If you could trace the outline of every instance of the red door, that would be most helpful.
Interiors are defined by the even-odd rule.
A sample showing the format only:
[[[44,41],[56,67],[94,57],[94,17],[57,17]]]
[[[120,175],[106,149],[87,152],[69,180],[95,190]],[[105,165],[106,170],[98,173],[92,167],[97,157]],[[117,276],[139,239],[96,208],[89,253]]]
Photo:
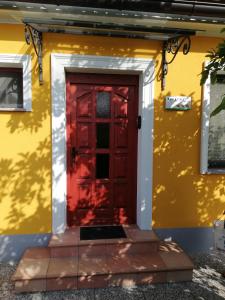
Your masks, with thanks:
[[[137,175],[137,132],[138,96],[138,77],[123,75],[67,74],[67,186],[67,214],[69,226],[78,225],[103,224],[101,225],[114,224],[131,224],[136,223],[136,197]]]

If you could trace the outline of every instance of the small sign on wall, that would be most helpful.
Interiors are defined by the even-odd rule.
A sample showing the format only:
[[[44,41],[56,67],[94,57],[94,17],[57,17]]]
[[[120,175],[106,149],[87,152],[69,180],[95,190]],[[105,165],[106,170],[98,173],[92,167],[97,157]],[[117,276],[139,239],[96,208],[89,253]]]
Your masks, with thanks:
[[[169,110],[182,110],[180,111],[190,110],[191,108],[191,97],[185,96],[167,96],[165,100],[165,108]]]

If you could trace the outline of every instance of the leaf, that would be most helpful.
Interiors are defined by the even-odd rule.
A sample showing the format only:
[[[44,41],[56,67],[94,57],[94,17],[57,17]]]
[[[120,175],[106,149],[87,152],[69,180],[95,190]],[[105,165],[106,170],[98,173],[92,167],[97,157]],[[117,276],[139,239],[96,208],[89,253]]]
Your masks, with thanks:
[[[210,74],[211,82],[213,84],[217,82],[216,72],[220,70],[225,70],[225,40],[223,40],[223,41],[219,43],[215,49],[211,49],[208,51],[206,56],[209,60],[209,62],[205,68],[201,73],[200,85],[203,85],[206,81]],[[225,28],[221,31],[224,32],[225,32]]]
[[[220,106],[218,106],[214,109],[210,115],[210,117],[212,117],[216,115],[222,111],[223,110],[225,110],[225,96],[224,94],[221,102],[219,105]]]
[[[206,81],[208,77],[209,73],[209,71],[207,70],[203,70],[201,74],[201,78],[200,83],[202,86]]]

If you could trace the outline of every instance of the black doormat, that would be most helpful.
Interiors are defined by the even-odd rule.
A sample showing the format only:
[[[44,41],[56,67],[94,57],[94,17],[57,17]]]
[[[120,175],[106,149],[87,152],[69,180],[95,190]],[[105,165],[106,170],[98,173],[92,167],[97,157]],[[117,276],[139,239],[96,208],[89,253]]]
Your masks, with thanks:
[[[127,237],[124,230],[122,226],[93,226],[89,227],[80,227],[80,240],[90,240],[105,239],[109,239],[126,238]]]

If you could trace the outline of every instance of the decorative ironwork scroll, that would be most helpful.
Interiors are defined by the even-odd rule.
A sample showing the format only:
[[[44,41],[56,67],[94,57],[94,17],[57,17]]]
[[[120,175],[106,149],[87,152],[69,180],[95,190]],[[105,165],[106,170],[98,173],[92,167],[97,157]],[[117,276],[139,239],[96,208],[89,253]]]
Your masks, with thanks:
[[[172,63],[174,61],[179,50],[182,48],[183,54],[186,55],[189,53],[191,42],[190,36],[180,36],[172,38],[171,38],[166,41],[163,43],[162,58],[162,64],[161,83],[161,87],[163,91],[165,88],[165,82],[166,76],[168,73],[168,65]],[[169,60],[167,60],[167,53],[172,54],[172,58]]]
[[[44,84],[43,83],[43,73],[42,54],[42,32],[40,32],[36,29],[31,26],[32,25],[25,24],[25,39],[27,44],[29,45],[32,43],[33,46],[38,59],[39,80],[40,85]]]

